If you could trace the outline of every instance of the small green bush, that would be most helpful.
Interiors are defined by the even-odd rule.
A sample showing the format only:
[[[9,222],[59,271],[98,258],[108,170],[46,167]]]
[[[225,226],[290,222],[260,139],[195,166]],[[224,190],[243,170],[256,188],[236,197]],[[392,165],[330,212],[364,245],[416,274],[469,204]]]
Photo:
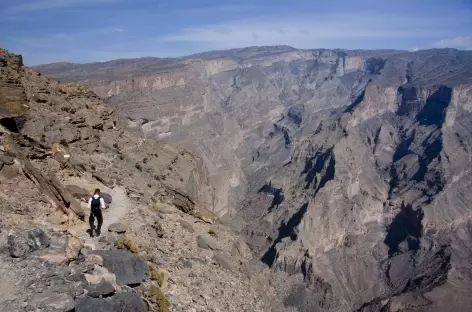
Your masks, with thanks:
[[[149,296],[154,297],[158,306],[158,311],[161,312],[168,312],[171,305],[171,303],[165,295],[162,290],[159,286],[153,284],[150,289]]]
[[[159,287],[163,287],[164,283],[164,281],[165,277],[164,272],[160,272],[159,274],[158,272],[157,282],[159,286]]]
[[[119,249],[126,249],[135,254],[139,252],[139,251],[135,243],[130,239],[126,237],[122,237],[124,238],[121,238],[115,242],[115,247]]]
[[[149,261],[148,264],[150,272],[151,278],[152,280],[157,281],[159,278],[159,274],[157,265],[152,262]]]
[[[210,234],[212,236],[216,237],[217,235],[217,233],[215,229],[209,229],[208,234]]]

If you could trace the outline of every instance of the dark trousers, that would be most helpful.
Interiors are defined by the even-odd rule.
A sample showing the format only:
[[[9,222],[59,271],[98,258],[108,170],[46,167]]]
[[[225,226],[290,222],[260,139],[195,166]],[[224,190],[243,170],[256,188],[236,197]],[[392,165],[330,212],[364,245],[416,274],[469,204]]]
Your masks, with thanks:
[[[93,210],[92,208],[89,218],[89,222],[91,233],[93,233],[94,227],[94,221],[96,217],[97,219],[97,228],[96,233],[100,233],[101,228],[103,221],[102,211],[100,209],[96,210]]]

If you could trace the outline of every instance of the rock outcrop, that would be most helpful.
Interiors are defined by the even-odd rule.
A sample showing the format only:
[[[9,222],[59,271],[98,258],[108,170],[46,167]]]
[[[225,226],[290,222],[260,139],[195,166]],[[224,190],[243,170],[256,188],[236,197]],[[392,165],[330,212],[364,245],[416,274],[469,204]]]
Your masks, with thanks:
[[[471,196],[469,192],[472,145],[472,52],[448,49],[415,52],[385,51],[298,50],[288,47],[253,48],[211,52],[173,60],[147,59],[120,62],[120,71],[110,76],[103,70],[114,63],[59,66],[49,65],[37,67],[42,72],[55,78],[86,83],[122,114],[118,122],[148,138],[182,144],[200,157],[210,173],[209,182],[214,188],[214,199],[209,206],[217,216],[223,215],[246,233],[249,245],[276,274],[273,278],[287,308],[294,307],[301,311],[424,311],[465,310],[472,305],[469,294],[472,290]],[[178,203],[184,211],[191,203],[180,197]],[[197,243],[204,248],[211,247],[201,236]]]
[[[282,306],[274,292],[261,287],[266,277],[261,266],[255,264],[251,280],[234,265],[233,270],[224,269],[212,262],[213,251],[200,249],[195,242],[196,236],[208,233],[210,225],[219,226],[221,246],[230,246],[238,235],[218,223],[209,209],[213,200],[213,192],[207,177],[207,172],[200,159],[180,148],[163,143],[145,140],[119,127],[115,112],[86,87],[74,84],[59,84],[22,65],[22,57],[0,49],[0,214],[0,311],[187,311],[191,308],[201,311],[275,310],[269,306]],[[95,188],[100,188],[107,205],[103,211],[104,221],[100,237],[91,237],[87,234],[89,213],[86,202]],[[190,268],[180,266],[182,256],[199,264]],[[190,224],[194,231],[183,230],[180,224]],[[159,207],[166,207],[166,212],[161,212]]]

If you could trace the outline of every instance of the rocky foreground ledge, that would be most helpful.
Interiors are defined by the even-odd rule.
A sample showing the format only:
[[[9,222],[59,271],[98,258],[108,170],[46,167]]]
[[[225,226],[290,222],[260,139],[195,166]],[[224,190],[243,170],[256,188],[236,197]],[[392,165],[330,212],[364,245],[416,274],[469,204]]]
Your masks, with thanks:
[[[165,311],[169,308],[170,303],[160,289],[159,273],[154,263],[146,261],[145,257],[137,255],[125,249],[116,249],[108,243],[100,243],[100,249],[93,250],[98,246],[84,244],[82,240],[64,233],[46,233],[38,228],[33,230],[7,233],[2,231],[1,238],[0,271],[2,276],[1,287],[3,293],[5,311],[84,312],[126,311],[137,312],[154,310]],[[115,236],[118,240],[123,238]]]

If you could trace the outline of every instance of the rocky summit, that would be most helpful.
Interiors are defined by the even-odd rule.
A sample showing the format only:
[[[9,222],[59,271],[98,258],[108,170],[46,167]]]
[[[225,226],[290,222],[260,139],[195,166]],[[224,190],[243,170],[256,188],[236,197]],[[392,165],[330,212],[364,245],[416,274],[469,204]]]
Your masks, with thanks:
[[[0,214],[0,311],[82,312],[207,311],[281,311],[283,303],[271,283],[270,273],[252,253],[242,237],[218,220],[208,208],[212,201],[213,191],[201,159],[182,149],[165,143],[146,140],[120,127],[115,111],[85,86],[73,84],[62,84],[24,66],[22,57],[0,48]],[[87,202],[95,188],[99,188],[107,206],[102,212],[104,220],[100,236],[90,237]],[[212,248],[202,248],[200,241]],[[233,253],[234,245],[241,252]]]
[[[3,281],[19,287],[10,287],[0,304],[26,309],[53,309],[49,302],[62,309],[113,311],[122,301],[130,305],[129,310],[236,311],[466,311],[472,307],[472,194],[467,191],[472,179],[472,52],[444,48],[414,52],[387,50],[298,50],[284,45],[208,52],[181,58],[147,58],[87,64],[56,63],[35,67],[41,74],[22,65],[21,58],[3,51],[1,76],[2,174],[4,245],[0,270],[5,273],[24,266],[24,277]],[[109,207],[104,211],[105,221],[101,237],[89,238],[85,235],[86,222],[81,221],[88,213],[83,203],[96,185],[108,196]],[[56,280],[66,280],[78,273],[76,288],[65,291]],[[38,284],[19,297],[17,293],[32,281]]]

